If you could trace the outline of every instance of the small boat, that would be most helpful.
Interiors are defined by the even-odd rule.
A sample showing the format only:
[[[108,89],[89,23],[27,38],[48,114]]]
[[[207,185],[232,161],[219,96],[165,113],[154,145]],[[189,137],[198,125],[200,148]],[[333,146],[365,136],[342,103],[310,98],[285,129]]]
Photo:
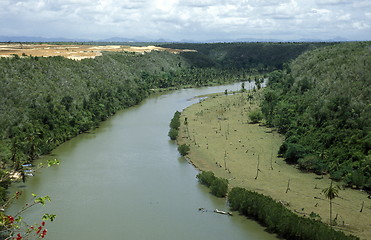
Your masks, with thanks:
[[[228,212],[216,209],[215,208],[214,212],[217,213],[221,214],[226,215],[232,216],[233,215],[232,212]]]
[[[22,167],[32,167],[32,164],[23,164]]]

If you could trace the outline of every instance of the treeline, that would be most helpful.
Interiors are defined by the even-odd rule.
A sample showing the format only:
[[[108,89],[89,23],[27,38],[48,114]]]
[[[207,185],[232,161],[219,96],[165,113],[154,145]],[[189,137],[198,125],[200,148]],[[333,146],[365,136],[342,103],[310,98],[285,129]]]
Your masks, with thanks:
[[[171,120],[170,125],[169,123],[170,129],[168,135],[169,136],[171,140],[176,140],[178,136],[179,132],[180,122],[180,117],[181,113],[178,111],[177,110],[174,114],[173,118]]]
[[[356,240],[360,238],[352,235],[348,236],[343,233],[343,232],[335,230],[326,224],[315,218],[316,214],[311,215],[308,217],[299,216],[285,207],[285,206],[270,197],[243,188],[237,187],[232,188],[228,194],[228,180],[221,178],[215,176],[213,172],[209,171],[201,171],[197,176],[198,181],[202,184],[210,188],[212,194],[218,197],[224,197],[228,195],[228,202],[232,211],[238,211],[243,215],[256,220],[266,227],[268,232],[275,233],[280,237],[287,239],[318,240]]]
[[[165,52],[153,52],[144,54],[126,53],[108,53],[96,58],[76,61],[60,57],[26,57],[0,58],[0,201],[5,198],[5,190],[10,182],[8,169],[20,170],[23,164],[31,162],[43,154],[49,153],[53,149],[60,144],[82,132],[86,132],[121,109],[137,104],[157,89],[203,86],[243,80],[244,73],[227,70],[211,68],[202,69],[192,68],[181,56]]]
[[[270,74],[262,106],[262,110],[269,125],[277,128],[279,132],[285,135],[285,141],[278,152],[290,163],[298,164],[304,170],[313,171],[319,174],[329,173],[334,180],[343,180],[351,186],[371,190],[371,158],[370,154],[371,146],[371,86],[370,82],[371,76],[371,42],[357,42],[353,43],[344,43],[307,52],[300,56],[283,70],[275,71]]]
[[[237,211],[244,215],[255,219],[267,227],[267,231],[275,233],[279,236],[286,239],[311,240],[355,240],[360,238],[353,236],[346,236],[343,232],[335,230],[318,220],[310,218],[299,216],[288,209],[280,203],[271,198],[258,193],[241,188],[235,187],[228,193],[228,201],[232,210]]]
[[[224,197],[227,195],[228,191],[228,180],[223,178],[216,177],[213,172],[209,171],[202,171],[196,176],[199,182],[204,185],[210,188],[212,194],[216,196],[217,197]]]
[[[328,45],[332,45],[337,43],[311,43],[307,42],[299,43],[272,43],[252,42],[250,43],[206,43],[200,44],[180,43],[166,44],[161,46],[179,49],[190,49],[197,50],[197,53],[189,52],[181,53],[181,56],[187,59],[190,65],[200,67],[214,67],[226,69],[248,69],[254,73],[261,73],[268,72],[279,69],[282,69],[284,63],[294,59],[304,52],[313,49]]]

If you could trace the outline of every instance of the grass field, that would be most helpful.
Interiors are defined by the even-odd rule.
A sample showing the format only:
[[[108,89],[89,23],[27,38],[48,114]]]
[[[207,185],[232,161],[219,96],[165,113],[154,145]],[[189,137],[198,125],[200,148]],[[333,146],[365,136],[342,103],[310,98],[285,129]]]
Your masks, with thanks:
[[[238,186],[270,196],[285,205],[290,209],[300,215],[308,216],[313,212],[320,215],[323,222],[329,223],[329,202],[321,191],[330,185],[331,180],[326,176],[320,176],[313,173],[305,173],[297,169],[295,165],[287,165],[283,158],[277,158],[277,152],[284,138],[273,129],[268,128],[261,124],[251,124],[248,115],[251,110],[258,108],[262,93],[261,91],[225,95],[224,93],[213,95],[186,109],[182,112],[181,121],[182,125],[179,132],[178,144],[186,143],[190,145],[191,149],[188,155],[189,160],[200,170],[209,170],[214,172],[216,176],[228,179],[230,187]],[[333,200],[333,215],[337,224],[335,228],[358,236],[362,239],[371,239],[371,201],[363,191],[342,188],[339,192],[339,197]],[[364,204],[362,212],[360,211]]]

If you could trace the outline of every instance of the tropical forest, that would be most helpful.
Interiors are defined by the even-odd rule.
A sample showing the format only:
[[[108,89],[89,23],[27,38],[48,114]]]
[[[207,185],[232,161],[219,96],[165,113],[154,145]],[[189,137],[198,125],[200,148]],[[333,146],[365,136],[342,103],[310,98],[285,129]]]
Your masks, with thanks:
[[[234,84],[241,86],[238,90],[227,87],[221,93],[201,96],[195,103],[195,109],[172,109],[171,117],[162,112],[151,113],[151,124],[156,125],[156,115],[164,114],[168,120],[166,132],[160,133],[172,144],[176,144],[179,152],[179,158],[192,163],[199,171],[196,177],[200,183],[207,186],[218,199],[227,199],[226,212],[214,210],[233,218],[237,215],[258,221],[267,232],[283,239],[370,239],[371,196],[371,42],[235,42],[231,43],[153,43],[162,49],[142,52],[126,51],[103,51],[100,56],[76,60],[60,56],[37,56],[29,54],[12,54],[0,58],[0,205],[4,208],[0,214],[0,229],[3,239],[36,239],[45,237],[44,221],[35,227],[27,224],[25,230],[19,230],[21,218],[16,218],[6,211],[10,199],[14,200],[12,185],[19,183],[26,184],[36,178],[29,174],[29,166],[34,166],[46,156],[52,156],[55,150],[81,135],[97,136],[102,125],[128,109],[134,109],[153,97],[164,98],[179,91]],[[289,194],[295,193],[295,185],[300,176],[311,176],[310,186],[320,194],[307,196],[320,203],[307,203],[319,208],[319,214],[303,206],[297,207],[295,201],[290,202]],[[279,182],[284,186],[280,194],[285,196],[285,200],[265,189],[263,180],[269,175],[269,171],[279,174],[289,171],[295,171],[295,177],[290,176]],[[356,193],[357,209],[348,215],[335,209],[342,208],[337,200],[349,193]],[[161,203],[160,199],[141,202],[144,209],[150,204],[149,212]],[[119,164],[113,166],[102,160],[98,168],[130,168]],[[102,178],[99,183],[93,183],[97,195],[106,187]],[[157,169],[154,165],[159,159],[154,158],[146,166],[153,171]],[[45,198],[36,198],[33,203],[44,205]],[[155,151],[157,147],[150,145],[141,151]],[[244,183],[262,181],[256,188]],[[152,132],[142,124],[139,131]],[[357,224],[353,219],[369,219]],[[46,220],[54,220],[54,215],[47,215]],[[147,141],[144,136],[137,145]],[[142,190],[139,186],[131,196]],[[353,212],[363,215],[350,217]],[[244,162],[248,157],[254,164]],[[61,168],[64,164],[63,159],[59,159]],[[259,141],[264,138],[266,142],[259,145]],[[153,180],[146,179],[144,186]],[[203,207],[198,212],[208,212]],[[173,164],[178,164],[177,159],[173,159]],[[150,186],[155,191],[159,186]],[[58,214],[54,224],[58,225]],[[148,193],[149,198],[157,195]],[[163,198],[175,199],[170,195]],[[64,42],[63,48],[70,48]],[[113,43],[99,43],[107,46]],[[86,172],[82,167],[81,176]],[[77,43],[69,43],[71,48]],[[112,153],[112,159],[118,157]],[[316,182],[325,179],[325,183]],[[302,195],[296,197],[299,202]],[[259,135],[254,135],[255,128]],[[97,43],[81,43],[87,45]]]

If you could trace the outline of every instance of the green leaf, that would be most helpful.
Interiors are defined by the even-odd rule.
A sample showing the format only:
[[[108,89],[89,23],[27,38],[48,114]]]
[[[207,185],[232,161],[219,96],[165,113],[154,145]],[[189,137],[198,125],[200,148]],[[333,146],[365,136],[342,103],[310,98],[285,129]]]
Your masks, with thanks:
[[[46,220],[55,221],[53,220],[57,217],[56,216],[55,214],[50,214],[46,213],[42,218],[42,220]]]
[[[59,160],[55,159],[53,160],[48,160],[48,167],[55,165],[59,165],[60,161],[59,163]]]
[[[45,205],[46,201],[49,201],[50,203],[51,200],[49,196],[43,196],[45,197],[40,197],[36,199],[35,198],[35,203],[40,203],[41,205]]]

